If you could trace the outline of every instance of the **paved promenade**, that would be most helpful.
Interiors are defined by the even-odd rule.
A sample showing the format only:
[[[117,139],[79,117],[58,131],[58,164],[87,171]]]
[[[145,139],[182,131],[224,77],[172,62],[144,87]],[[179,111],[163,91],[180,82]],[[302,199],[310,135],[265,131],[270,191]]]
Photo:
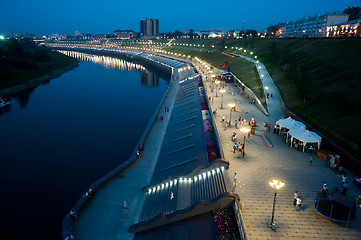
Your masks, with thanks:
[[[241,201],[245,203],[243,213],[248,239],[361,239],[361,223],[360,219],[348,225],[329,221],[316,213],[313,204],[314,192],[321,190],[324,181],[328,182],[329,193],[334,191],[341,179],[330,169],[322,164],[322,160],[313,154],[314,160],[312,166],[308,166],[310,154],[301,152],[291,148],[283,141],[282,137],[271,132],[264,132],[262,126],[263,122],[271,123],[272,127],[276,121],[284,116],[272,81],[263,65],[260,63],[256,66],[262,68],[258,70],[263,77],[264,86],[268,87],[268,92],[274,96],[266,100],[270,116],[266,116],[243,95],[239,95],[239,90],[232,84],[226,84],[226,93],[224,93],[223,103],[224,109],[220,109],[221,101],[221,95],[218,91],[218,97],[215,97],[215,91],[210,92],[210,82],[206,84],[207,93],[214,99],[211,105],[213,110],[217,109],[216,123],[221,139],[226,160],[230,161],[230,169],[224,173],[230,190],[234,172],[237,172],[238,177],[235,192],[239,194]],[[259,126],[256,131],[250,138],[246,138],[245,158],[238,158],[233,152],[233,145],[231,138],[233,131],[237,133],[238,141],[243,142],[243,135],[239,128],[234,128],[234,119],[241,117],[249,120],[254,116]],[[269,185],[269,181],[275,178],[285,182],[285,186],[278,192],[275,213],[276,230],[270,229],[267,224],[271,221],[274,191]],[[223,115],[229,120],[230,112],[229,103],[236,104],[236,112],[232,112],[232,125],[226,129],[221,120]],[[293,194],[297,190],[303,201],[301,211],[297,212],[293,205]],[[348,174],[348,180],[351,184],[347,195],[361,194],[361,190],[352,184],[353,175]],[[266,135],[274,147],[268,147],[262,138],[262,134]],[[247,109],[248,113],[243,113],[240,108],[241,106]]]

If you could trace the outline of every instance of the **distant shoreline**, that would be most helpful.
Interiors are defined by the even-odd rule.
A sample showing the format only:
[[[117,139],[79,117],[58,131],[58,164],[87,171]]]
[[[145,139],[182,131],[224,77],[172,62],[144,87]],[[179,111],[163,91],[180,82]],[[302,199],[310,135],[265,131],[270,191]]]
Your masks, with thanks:
[[[79,61],[76,61],[76,62],[60,70],[54,71],[53,73],[46,75],[42,77],[36,78],[32,80],[30,80],[24,83],[19,84],[15,86],[0,90],[0,97],[2,97],[7,96],[11,94],[17,93],[30,88],[36,87],[45,82],[59,77],[63,74],[74,69],[79,66]]]

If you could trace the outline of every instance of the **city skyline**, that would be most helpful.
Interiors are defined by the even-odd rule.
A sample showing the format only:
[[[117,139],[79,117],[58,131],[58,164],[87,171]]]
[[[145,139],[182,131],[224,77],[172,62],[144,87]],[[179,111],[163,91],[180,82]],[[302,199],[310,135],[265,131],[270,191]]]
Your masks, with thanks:
[[[94,1],[78,2],[66,0],[59,3],[52,3],[42,0],[38,0],[31,2],[20,0],[16,3],[9,1],[2,3],[2,13],[0,17],[0,34],[12,32],[27,32],[37,34],[49,34],[53,33],[68,34],[78,30],[83,33],[112,33],[117,29],[130,29],[140,32],[139,21],[146,18],[159,19],[159,27],[161,33],[187,29],[201,30],[218,29],[226,30],[233,29],[249,29],[262,30],[273,24],[290,21],[304,17],[329,12],[342,11],[348,7],[354,7],[361,6],[361,0],[328,0],[315,1],[307,0],[293,3],[283,0],[270,1],[260,0],[256,2],[248,2],[234,1],[228,4],[222,4],[218,1],[206,1],[202,0],[197,2],[185,1],[176,5],[163,0],[153,2],[140,0],[135,4],[131,2],[123,2],[111,1],[105,5]]]

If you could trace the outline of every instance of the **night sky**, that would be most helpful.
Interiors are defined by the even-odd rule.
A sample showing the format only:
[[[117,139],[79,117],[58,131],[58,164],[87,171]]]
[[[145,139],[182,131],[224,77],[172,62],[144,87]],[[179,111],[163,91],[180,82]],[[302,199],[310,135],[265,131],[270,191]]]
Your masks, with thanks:
[[[111,33],[117,29],[127,29],[139,31],[139,20],[147,18],[158,18],[160,22],[160,32],[166,32],[191,28],[197,30],[222,29],[220,30],[242,29],[244,20],[244,27],[259,30],[265,29],[270,25],[326,12],[341,11],[350,6],[361,6],[361,0],[260,0],[256,1],[234,0],[227,1],[205,0],[190,1],[142,0],[135,1],[119,0],[98,1],[90,0],[85,1],[79,0],[64,0],[60,1],[38,0],[19,0],[15,1],[2,1],[0,5],[0,33],[17,32],[27,32],[37,34],[64,33],[71,33],[78,29],[83,33]]]

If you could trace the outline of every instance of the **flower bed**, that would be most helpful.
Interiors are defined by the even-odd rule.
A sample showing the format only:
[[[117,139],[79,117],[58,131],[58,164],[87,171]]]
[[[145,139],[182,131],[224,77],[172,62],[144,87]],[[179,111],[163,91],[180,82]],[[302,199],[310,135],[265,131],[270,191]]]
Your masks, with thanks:
[[[222,240],[229,239],[236,240],[241,239],[239,235],[237,223],[234,214],[233,209],[219,209],[214,211],[214,217],[216,229],[216,238]]]
[[[216,159],[220,158],[220,152],[218,147],[214,130],[213,125],[210,119],[210,114],[206,97],[205,98],[204,89],[201,87],[203,86],[200,80],[199,81],[199,87],[201,103],[202,115],[205,140],[207,150],[207,154],[208,162],[210,163]]]
[[[220,158],[218,146],[216,145],[207,145],[207,152],[208,162],[210,163],[216,159]]]

